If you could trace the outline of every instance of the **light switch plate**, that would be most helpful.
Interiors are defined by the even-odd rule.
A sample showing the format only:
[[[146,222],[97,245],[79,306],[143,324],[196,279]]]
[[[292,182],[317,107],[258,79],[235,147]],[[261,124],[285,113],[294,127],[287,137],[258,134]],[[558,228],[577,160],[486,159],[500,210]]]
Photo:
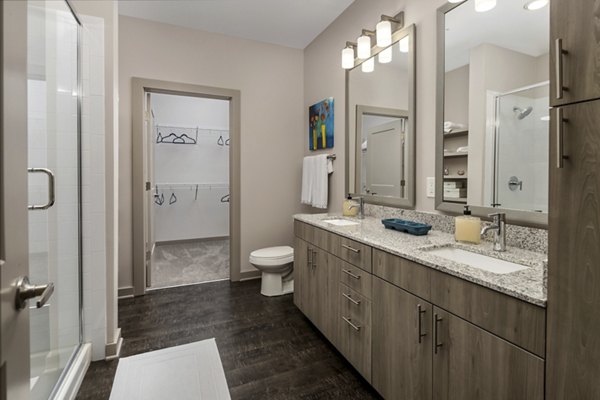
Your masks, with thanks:
[[[427,177],[426,190],[426,194],[428,198],[434,198],[435,196],[435,177]]]

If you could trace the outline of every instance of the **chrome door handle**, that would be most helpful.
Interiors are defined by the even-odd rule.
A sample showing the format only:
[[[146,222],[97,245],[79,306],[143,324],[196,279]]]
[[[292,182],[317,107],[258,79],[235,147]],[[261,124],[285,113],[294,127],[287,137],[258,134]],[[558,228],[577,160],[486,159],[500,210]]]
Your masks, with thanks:
[[[568,121],[568,120],[563,117],[563,108],[559,107],[556,110],[556,168],[564,168],[564,159],[569,158],[564,155],[564,137],[563,124]]]
[[[356,249],[350,246],[343,244],[342,243],[342,247],[353,252],[358,254],[359,252],[360,254],[360,249]]]
[[[342,272],[350,276],[355,279],[357,279],[357,280],[361,278],[361,276],[360,275],[356,275],[351,272],[351,271],[344,269],[342,269]]]
[[[555,41],[555,61],[556,83],[556,99],[562,99],[563,97],[564,91],[568,90],[568,88],[564,86],[563,79],[563,56],[569,53],[563,49],[562,44],[562,38],[557,38]]]
[[[46,210],[53,206],[55,202],[55,178],[53,173],[50,169],[44,168],[28,168],[28,173],[43,173],[47,175],[48,179],[48,200],[46,204],[42,205],[29,205],[28,208],[30,210]]]
[[[418,343],[421,343],[423,337],[427,336],[427,334],[426,333],[422,333],[422,315],[426,313],[426,310],[423,310],[421,304],[417,304],[418,320]]]
[[[358,300],[353,299],[349,294],[343,293],[342,292],[343,297],[344,297],[352,303],[358,306],[359,306],[361,302]]]
[[[443,346],[443,343],[439,343],[438,340],[439,330],[438,323],[439,323],[444,319],[441,317],[436,313],[434,316],[435,321],[434,326],[434,345],[435,343],[434,353],[437,354],[438,352],[438,348]]]
[[[26,275],[18,279],[16,283],[16,294],[15,305],[17,310],[24,309],[27,305],[28,300],[36,297],[40,297],[36,303],[36,307],[40,308],[44,306],[52,295],[54,291],[54,284],[51,282],[45,285],[32,285],[29,281],[29,279]]]
[[[342,319],[355,330],[360,332],[361,326],[353,324],[351,320],[352,319],[342,316]]]

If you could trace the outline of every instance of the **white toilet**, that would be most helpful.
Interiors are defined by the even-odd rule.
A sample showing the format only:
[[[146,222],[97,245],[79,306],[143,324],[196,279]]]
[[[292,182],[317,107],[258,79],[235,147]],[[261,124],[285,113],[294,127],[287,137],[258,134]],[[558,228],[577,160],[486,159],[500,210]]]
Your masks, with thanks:
[[[289,246],[279,246],[275,247],[265,248],[253,251],[250,255],[249,260],[251,264],[262,272],[262,277],[261,294],[265,296],[277,296],[293,292],[293,269],[294,249]]]

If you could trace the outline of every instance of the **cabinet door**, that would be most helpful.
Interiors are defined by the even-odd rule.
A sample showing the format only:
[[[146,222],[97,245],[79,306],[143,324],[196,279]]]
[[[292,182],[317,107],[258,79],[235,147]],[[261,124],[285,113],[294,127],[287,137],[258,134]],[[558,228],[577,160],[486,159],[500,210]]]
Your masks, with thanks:
[[[339,329],[340,351],[368,382],[371,382],[371,359],[372,351],[371,328],[371,301],[343,284],[339,284],[340,316]]]
[[[557,150],[555,140],[551,141],[549,239],[548,296],[547,399],[600,399],[600,383],[598,379],[600,372],[600,312],[600,270],[599,266],[600,252],[600,100],[561,108],[565,120],[562,124],[564,139],[564,154],[569,158],[564,160],[564,168],[556,168],[555,161]],[[551,124],[551,132],[558,132],[557,110],[553,110],[554,115]]]
[[[550,70],[551,90],[550,101],[553,106],[600,98],[600,0],[551,0],[550,5],[550,29],[551,33]],[[561,40],[564,53],[557,52],[557,44]],[[564,88],[561,96],[557,95],[561,81]]]
[[[544,360],[517,347],[496,336],[434,306],[433,327],[433,398],[451,400],[479,399],[494,400],[512,400],[517,399],[542,400],[544,396]]]
[[[309,263],[310,249],[308,243],[297,237],[295,237],[294,246],[294,303],[303,313],[307,314],[308,287],[309,271]]]
[[[313,323],[322,333],[326,334],[326,322],[329,317],[327,304],[328,290],[328,260],[327,253],[313,246],[309,246],[310,263],[309,263],[307,285],[307,295],[306,302],[308,303],[307,314]]]
[[[373,298],[372,311],[373,315],[372,330],[372,383],[376,390],[386,399],[431,399],[432,367],[432,331],[431,326],[433,305],[401,289],[378,278],[373,277]]]

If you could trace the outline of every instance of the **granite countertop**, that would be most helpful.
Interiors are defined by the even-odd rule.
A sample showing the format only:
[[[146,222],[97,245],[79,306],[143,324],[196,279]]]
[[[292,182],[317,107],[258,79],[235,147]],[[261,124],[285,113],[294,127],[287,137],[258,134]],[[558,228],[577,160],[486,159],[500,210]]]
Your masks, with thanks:
[[[455,242],[453,235],[438,231],[432,230],[425,236],[415,236],[400,232],[386,229],[378,218],[366,217],[363,221],[355,218],[342,217],[338,214],[296,214],[295,219],[399,256],[494,290],[517,298],[539,306],[545,307],[547,298],[546,283],[546,254],[538,253],[513,247],[508,247],[506,252],[495,252],[492,248],[492,244],[483,242],[479,245],[470,245]],[[497,274],[452,261],[429,253],[428,250],[449,246],[449,245],[504,260],[527,266],[527,269],[505,274]],[[360,225],[344,226],[337,226],[327,223],[326,219],[341,218],[360,222]]]

